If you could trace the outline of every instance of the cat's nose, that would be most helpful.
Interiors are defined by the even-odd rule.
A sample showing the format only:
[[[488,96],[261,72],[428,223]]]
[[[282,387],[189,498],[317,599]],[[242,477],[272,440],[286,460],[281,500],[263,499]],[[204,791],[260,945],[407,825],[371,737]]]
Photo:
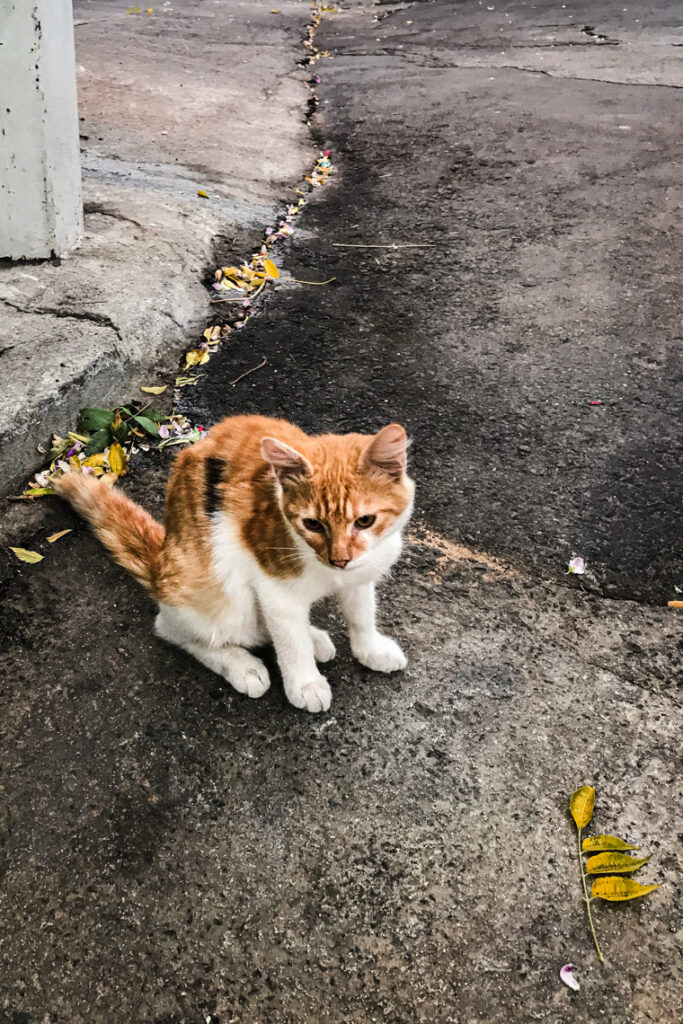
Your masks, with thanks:
[[[340,560],[330,559],[330,564],[339,568],[344,569],[349,563],[350,559],[346,559]]]

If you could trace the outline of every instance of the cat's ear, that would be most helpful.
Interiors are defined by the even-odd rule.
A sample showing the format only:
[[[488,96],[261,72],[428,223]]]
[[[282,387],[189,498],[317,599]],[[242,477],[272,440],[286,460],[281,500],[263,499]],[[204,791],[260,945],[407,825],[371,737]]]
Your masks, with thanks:
[[[392,423],[381,429],[373,438],[364,453],[361,462],[361,468],[366,470],[378,469],[397,479],[401,477],[406,469],[407,461],[406,453],[409,442],[405,430],[400,424]]]
[[[291,480],[297,477],[312,475],[312,467],[309,461],[295,449],[283,442],[271,437],[264,437],[261,442],[261,450],[263,458],[271,465],[278,479],[282,481]]]

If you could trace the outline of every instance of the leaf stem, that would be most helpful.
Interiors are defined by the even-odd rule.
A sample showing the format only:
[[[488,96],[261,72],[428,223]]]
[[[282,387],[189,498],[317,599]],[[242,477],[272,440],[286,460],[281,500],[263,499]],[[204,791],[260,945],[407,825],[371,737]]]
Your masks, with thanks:
[[[592,917],[591,909],[590,905],[592,901],[588,894],[586,875],[582,858],[581,835],[582,828],[578,827],[578,859],[581,875],[588,918],[590,928],[598,955],[601,963],[605,964],[605,960],[599,945]]]

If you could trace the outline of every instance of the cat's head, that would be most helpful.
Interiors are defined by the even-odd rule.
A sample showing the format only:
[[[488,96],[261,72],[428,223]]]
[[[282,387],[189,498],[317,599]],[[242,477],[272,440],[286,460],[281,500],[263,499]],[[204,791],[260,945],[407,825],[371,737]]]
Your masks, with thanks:
[[[402,528],[410,512],[415,486],[406,473],[407,435],[402,425],[391,423],[374,435],[328,435],[307,438],[295,448],[273,437],[262,439],[262,455],[270,464],[278,483],[280,506],[292,529],[311,548],[322,563],[345,573],[371,561],[374,549],[391,534]]]

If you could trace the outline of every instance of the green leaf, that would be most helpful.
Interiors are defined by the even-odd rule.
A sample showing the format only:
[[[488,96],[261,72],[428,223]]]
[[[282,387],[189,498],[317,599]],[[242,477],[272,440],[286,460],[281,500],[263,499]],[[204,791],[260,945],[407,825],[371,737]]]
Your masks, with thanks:
[[[144,410],[144,415],[151,420],[158,424],[160,423],[169,422],[169,417],[157,410],[148,408]]]
[[[595,788],[586,785],[576,790],[572,795],[570,799],[570,811],[578,829],[581,830],[589,824],[592,818],[595,801]]]
[[[10,547],[10,549],[18,559],[24,562],[33,564],[43,560],[44,556],[34,551],[18,547]]]
[[[638,858],[632,857],[627,854],[619,852],[604,852],[591,857],[586,861],[585,869],[587,874],[608,874],[613,872],[626,873],[634,872],[650,860],[650,856]]]
[[[71,447],[73,443],[70,438],[67,437],[57,445],[50,449],[47,455],[47,460],[50,462],[60,457],[67,449]]]
[[[158,429],[155,423],[150,419],[145,416],[139,415],[133,416],[133,421],[146,432],[152,436],[158,436]]]
[[[582,843],[582,849],[584,853],[599,852],[613,850],[636,850],[640,848],[627,843],[623,840],[617,837],[610,835],[598,835],[591,837],[586,837]]]
[[[644,896],[658,888],[659,884],[643,885],[632,879],[616,876],[595,879],[592,885],[591,892],[592,897],[610,901],[625,901]]]
[[[115,415],[115,411],[101,408],[86,408],[80,411],[78,424],[79,430],[83,430],[88,433],[93,433],[103,429],[109,427],[113,420]]]
[[[117,427],[113,428],[112,432],[117,441],[124,443],[128,438],[130,434],[130,428],[129,424],[125,422],[121,422]]]
[[[111,431],[107,428],[98,430],[92,435],[84,450],[86,457],[103,451],[111,442]]]

